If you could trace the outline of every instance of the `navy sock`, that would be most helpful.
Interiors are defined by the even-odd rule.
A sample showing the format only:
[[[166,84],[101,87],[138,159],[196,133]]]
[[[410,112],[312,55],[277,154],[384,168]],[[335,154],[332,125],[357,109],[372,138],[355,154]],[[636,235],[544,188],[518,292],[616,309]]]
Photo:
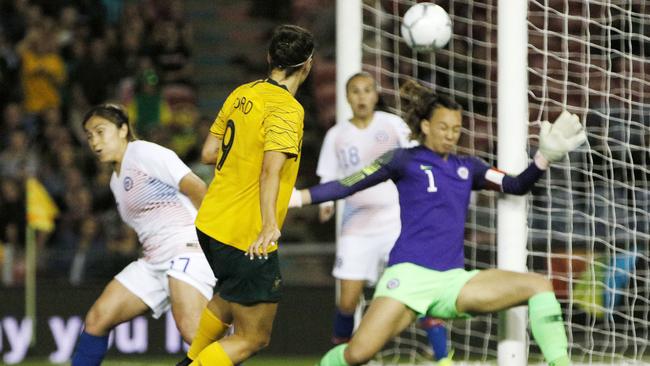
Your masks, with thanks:
[[[108,335],[104,336],[94,336],[89,334],[84,331],[80,334],[75,351],[73,355],[71,365],[74,366],[96,366],[100,365],[107,351],[108,345]]]
[[[354,314],[344,314],[337,308],[334,321],[334,338],[340,338],[349,339],[352,334],[354,326]]]
[[[436,361],[448,356],[447,343],[447,330],[443,322],[429,317],[426,317],[421,319],[422,328],[427,332],[427,337],[431,346],[433,350]]]

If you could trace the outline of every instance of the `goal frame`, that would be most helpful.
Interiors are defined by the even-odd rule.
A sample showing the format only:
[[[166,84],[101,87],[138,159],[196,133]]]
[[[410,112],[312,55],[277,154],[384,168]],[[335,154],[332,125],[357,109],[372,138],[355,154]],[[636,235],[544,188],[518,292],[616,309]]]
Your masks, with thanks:
[[[521,121],[528,121],[528,111],[527,46],[528,42],[527,23],[528,1],[516,1],[498,0],[498,81],[497,108],[498,112],[497,131],[498,149],[497,153],[499,169],[515,174],[524,170],[528,162],[527,145],[528,132],[527,125]],[[345,86],[346,80],[353,74],[362,70],[362,0],[336,0],[336,120],[339,121],[349,117],[351,113],[346,101]],[[497,256],[498,268],[511,271],[526,272],[527,215],[527,201],[525,197],[505,196],[498,200],[497,233]],[[525,305],[501,312],[499,321],[498,365],[523,366],[527,364],[528,349],[527,324],[527,313]]]

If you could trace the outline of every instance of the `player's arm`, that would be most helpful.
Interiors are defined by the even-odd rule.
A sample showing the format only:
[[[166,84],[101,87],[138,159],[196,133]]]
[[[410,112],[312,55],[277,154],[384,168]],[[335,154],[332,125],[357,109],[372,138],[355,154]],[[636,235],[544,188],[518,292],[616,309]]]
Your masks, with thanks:
[[[209,133],[204,142],[201,153],[201,162],[204,164],[214,165],[216,164],[219,151],[221,144],[221,139],[215,135],[211,133]]]
[[[197,209],[199,208],[207,190],[206,184],[195,174],[193,172],[189,172],[180,180],[179,185],[179,191],[185,195],[190,199],[192,203]]]
[[[239,87],[232,92],[225,101],[217,116],[211,126],[208,134],[204,142],[201,152],[201,162],[210,165],[216,165],[217,160],[224,136],[227,124],[227,120],[232,112],[232,107],[241,87]]]
[[[508,194],[521,195],[528,193],[545,172],[548,165],[544,166],[544,163],[538,163],[539,159],[537,154],[535,160],[522,172],[516,176],[507,175],[506,173],[493,167],[487,169],[479,184],[474,186],[478,188],[503,192]]]
[[[339,133],[339,129],[333,126],[327,133],[324,139],[319,156],[316,173],[320,178],[320,183],[324,183],[336,180],[336,179],[341,177],[340,167],[337,156],[334,142],[337,134]],[[319,222],[326,222],[334,216],[335,210],[335,204],[332,200],[327,202],[322,202],[319,206]]]
[[[553,124],[546,121],[542,122],[542,128],[540,132],[540,147],[534,157],[534,161],[523,172],[516,176],[510,176],[494,168],[487,169],[484,176],[484,188],[500,191],[511,194],[522,195],[528,193],[543,174],[551,163],[561,161],[565,157],[567,153],[575,149],[586,141],[586,134],[580,123],[577,115],[563,111]]]
[[[335,200],[347,197],[357,192],[378,184],[392,178],[396,177],[398,173],[403,150],[397,149],[388,152],[360,171],[340,180],[333,181],[317,185],[310,188],[301,190],[300,195],[302,205],[313,204]]]
[[[278,192],[280,184],[280,178],[281,170],[287,158],[286,153],[275,151],[266,151],[264,155],[260,177],[260,205],[262,220],[262,229],[256,241],[249,247],[247,253],[252,260],[255,255],[267,258],[267,249],[271,246],[275,246],[281,234],[279,230],[276,218],[276,213]]]

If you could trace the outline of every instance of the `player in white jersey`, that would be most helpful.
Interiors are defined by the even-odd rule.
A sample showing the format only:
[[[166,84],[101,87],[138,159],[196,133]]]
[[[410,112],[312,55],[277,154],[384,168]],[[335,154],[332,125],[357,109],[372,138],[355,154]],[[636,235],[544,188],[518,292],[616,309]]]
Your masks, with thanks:
[[[122,219],[135,230],[143,247],[143,257],[125,267],[107,286],[86,315],[84,332],[80,335],[72,362],[72,366],[99,365],[107,351],[109,331],[115,326],[150,310],[156,319],[170,308],[183,339],[190,343],[197,329],[201,312],[211,297],[215,281],[213,273],[199,245],[194,225],[197,210],[206,191],[206,184],[188,168],[173,151],[153,143],[136,140],[126,114],[119,105],[105,104],[93,108],[86,114],[83,123],[90,147],[101,163],[111,163],[114,169],[110,183]]]

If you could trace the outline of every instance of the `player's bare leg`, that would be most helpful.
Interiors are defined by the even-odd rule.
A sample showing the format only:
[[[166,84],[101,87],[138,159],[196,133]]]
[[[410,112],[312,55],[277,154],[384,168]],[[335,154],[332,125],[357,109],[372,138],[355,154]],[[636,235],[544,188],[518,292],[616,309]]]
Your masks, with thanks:
[[[250,306],[246,306],[239,304],[231,303],[232,307],[234,322],[233,320],[234,332],[232,335],[225,338],[220,342],[225,351],[230,357],[234,364],[244,361],[268,345],[270,340],[273,322],[277,311],[278,303],[261,303]]]
[[[233,322],[232,303],[229,302],[223,299],[218,295],[214,295],[212,299],[208,302],[207,306],[210,311],[222,321],[229,324]]]
[[[206,306],[208,301],[199,290],[185,282],[170,276],[168,277],[169,285],[171,307],[175,322],[183,338],[187,343],[191,343],[199,324],[201,313]]]
[[[341,279],[340,282],[341,289],[340,293],[340,297],[338,303],[338,307],[342,312],[349,313],[354,313],[358,304],[364,288],[365,286],[365,280],[355,280]]]
[[[458,312],[462,313],[466,312],[473,313],[490,313],[506,309],[515,306],[525,304],[529,298],[538,293],[552,291],[553,289],[551,283],[545,278],[539,274],[514,272],[495,269],[491,269],[480,272],[466,283],[460,292],[456,301],[456,307]]]
[[[197,325],[196,333],[192,341],[186,357],[176,365],[179,366],[186,366],[192,364],[193,361],[198,359],[200,354],[204,349],[212,344],[226,335],[232,321],[232,309],[231,305],[228,301],[224,300],[216,293],[201,312],[199,323]],[[213,346],[218,349],[214,351],[218,353],[223,352],[220,346]],[[223,357],[228,357],[222,354]]]
[[[351,365],[363,364],[372,358],[391,339],[398,334],[408,326],[415,320],[415,313],[402,303],[394,299],[387,297],[380,297],[374,299],[363,317],[360,325],[345,349],[344,356],[347,363]]]
[[[113,279],[108,284],[100,296],[91,307],[85,318],[85,332],[97,336],[105,335],[109,333],[112,328],[121,323],[132,319],[148,310],[148,306],[138,297],[121,284],[118,280]]]
[[[332,339],[332,343],[336,344],[340,344],[348,341],[351,337],[354,325],[354,314],[361,298],[365,284],[365,280],[355,280],[341,279],[339,280],[340,290],[334,324],[334,333]]]
[[[515,306],[525,304],[528,300],[530,322],[533,335],[546,359],[552,365],[569,365],[567,350],[568,346],[564,326],[562,320],[562,313],[560,305],[556,299],[551,282],[539,274],[513,272],[494,269],[482,271],[467,282],[460,292],[456,302],[458,312],[482,313],[499,311]]]
[[[118,281],[113,279],[106,287],[100,296],[95,302],[87,314],[85,320],[85,328],[79,337],[76,348],[71,361],[73,366],[80,366],[100,364],[106,353],[108,345],[108,334],[112,328],[121,323],[129,320],[147,311],[148,307],[141,299],[131,292]]]

